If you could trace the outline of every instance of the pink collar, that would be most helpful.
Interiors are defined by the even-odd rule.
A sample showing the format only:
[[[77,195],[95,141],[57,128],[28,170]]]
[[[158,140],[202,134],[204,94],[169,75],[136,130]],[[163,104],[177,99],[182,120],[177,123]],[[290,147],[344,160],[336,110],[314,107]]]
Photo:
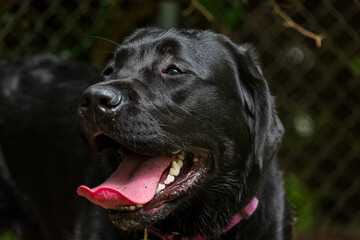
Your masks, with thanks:
[[[246,207],[239,213],[235,214],[233,218],[231,220],[228,226],[221,231],[221,234],[226,232],[228,231],[236,225],[243,219],[247,219],[253,214],[257,207],[259,202],[258,198],[254,197]],[[149,229],[149,232],[153,233],[159,237],[163,240],[174,240],[174,235],[170,235],[166,234],[167,235],[162,235],[162,234],[153,229]],[[206,237],[204,237],[199,235],[193,238],[183,237],[182,236],[181,240],[206,240]]]

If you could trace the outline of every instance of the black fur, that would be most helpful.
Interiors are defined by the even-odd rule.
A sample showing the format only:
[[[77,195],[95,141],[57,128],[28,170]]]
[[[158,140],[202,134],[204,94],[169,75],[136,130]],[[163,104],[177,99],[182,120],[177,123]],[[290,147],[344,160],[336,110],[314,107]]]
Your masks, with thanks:
[[[125,40],[116,50],[113,58],[104,69],[102,82],[92,86],[85,91],[80,102],[80,110],[82,135],[86,142],[98,131],[119,140],[132,150],[154,154],[167,154],[179,149],[204,149],[210,153],[209,172],[191,189],[167,204],[161,212],[143,217],[134,218],[142,226],[147,225],[161,233],[180,232],[180,237],[201,235],[213,239],[238,239],[245,240],[268,239],[291,239],[291,224],[282,183],[282,175],[277,165],[276,156],[283,132],[283,128],[274,108],[273,100],[256,58],[254,51],[250,45],[236,45],[224,36],[207,31],[175,30],[164,31],[150,28],[139,30]],[[106,172],[113,167],[98,166],[109,162],[110,157],[103,157],[102,161],[96,161],[79,141],[76,129],[76,103],[81,91],[97,80],[95,69],[46,57],[36,57],[15,63],[1,62],[2,87],[0,113],[1,134],[0,143],[10,178],[0,179],[0,194],[5,196],[7,205],[10,198],[19,199],[18,208],[30,218],[25,226],[36,226],[42,233],[41,239],[142,239],[142,232],[135,228],[125,231],[115,228],[108,219],[106,211],[75,196],[76,187],[81,184],[97,184],[112,172]],[[93,87],[105,89],[113,95],[120,95],[121,99],[110,113],[93,110],[89,112],[83,109],[88,103],[85,97]],[[220,233],[234,215],[242,210],[255,195],[259,200],[259,206],[250,218],[242,221],[224,235]],[[168,70],[175,67],[181,72],[177,75],[168,76]],[[0,201],[0,214],[5,211]],[[6,221],[7,217],[0,216],[0,221]],[[123,216],[114,214],[116,219]],[[153,234],[149,239],[157,239]],[[15,188],[18,192],[10,192]]]

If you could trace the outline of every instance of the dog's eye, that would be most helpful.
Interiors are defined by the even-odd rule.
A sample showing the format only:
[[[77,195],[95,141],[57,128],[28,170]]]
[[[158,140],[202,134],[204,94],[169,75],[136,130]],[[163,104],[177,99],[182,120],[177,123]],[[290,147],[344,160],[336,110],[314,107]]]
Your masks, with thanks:
[[[181,72],[178,68],[174,67],[170,67],[164,72],[167,74],[172,76],[181,74]]]
[[[112,67],[108,67],[104,69],[103,74],[104,76],[108,76],[112,74],[113,72],[113,68]]]

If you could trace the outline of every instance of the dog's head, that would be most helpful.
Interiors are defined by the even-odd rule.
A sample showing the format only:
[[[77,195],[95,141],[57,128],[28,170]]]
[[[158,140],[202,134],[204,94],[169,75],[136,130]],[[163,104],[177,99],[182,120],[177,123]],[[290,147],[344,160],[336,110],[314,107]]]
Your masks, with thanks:
[[[103,72],[103,81],[88,88],[81,96],[79,111],[82,118],[82,134],[92,150],[96,153],[108,151],[117,164],[115,172],[101,185],[92,189],[82,186],[77,192],[94,203],[110,210],[110,218],[114,224],[123,229],[139,229],[158,224],[156,228],[172,225],[181,229],[167,229],[185,232],[190,235],[201,234],[209,235],[218,233],[235,213],[240,211],[256,195],[262,180],[262,173],[276,154],[283,131],[282,126],[273,107],[273,103],[266,81],[263,76],[252,48],[247,45],[237,46],[224,36],[207,31],[175,30],[164,31],[150,28],[139,30],[129,37],[116,49],[113,59],[108,63]]]

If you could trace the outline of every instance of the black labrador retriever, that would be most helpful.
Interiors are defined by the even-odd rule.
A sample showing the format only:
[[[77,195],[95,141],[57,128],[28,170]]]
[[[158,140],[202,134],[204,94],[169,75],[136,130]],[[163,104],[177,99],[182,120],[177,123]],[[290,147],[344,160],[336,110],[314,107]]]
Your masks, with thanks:
[[[248,45],[236,45],[224,36],[207,31],[183,30],[161,30],[154,28],[136,30],[117,47],[113,57],[102,72],[102,79],[98,84],[97,71],[85,66],[47,57],[36,57],[15,63],[1,62],[2,87],[0,113],[2,164],[1,163],[0,194],[0,222],[15,229],[23,239],[242,239],[291,239],[291,221],[282,184],[282,175],[278,167],[276,157],[284,130],[274,108],[274,103],[252,47]],[[77,134],[76,125],[80,126],[81,137],[95,155],[90,155]],[[76,103],[81,91],[86,88],[81,95],[78,110],[79,120],[76,116]],[[75,191],[85,198],[75,197]]]

